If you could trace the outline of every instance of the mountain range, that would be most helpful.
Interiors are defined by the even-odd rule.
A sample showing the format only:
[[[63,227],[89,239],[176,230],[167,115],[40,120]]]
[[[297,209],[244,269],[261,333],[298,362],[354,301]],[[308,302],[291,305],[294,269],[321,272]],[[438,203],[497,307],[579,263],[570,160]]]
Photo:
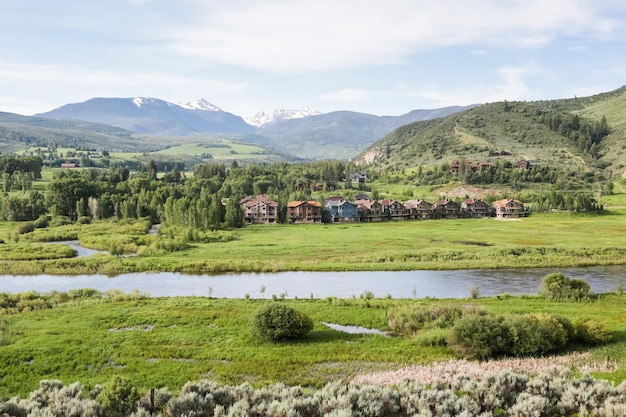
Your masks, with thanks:
[[[175,104],[158,98],[93,98],[81,103],[68,104],[34,116],[59,120],[79,120],[110,125],[139,134],[167,136],[187,136],[208,134],[223,135],[271,148],[306,159],[351,158],[392,130],[407,123],[441,117],[469,108],[457,106],[431,110],[415,110],[400,116],[382,116],[346,111],[338,111],[324,114],[310,109],[297,110],[289,109],[280,109],[269,112],[260,112],[253,116],[244,118],[225,111],[203,99],[192,102]]]
[[[499,150],[508,150],[506,159],[513,163],[521,159],[577,169],[611,168],[613,172],[622,172],[626,163],[626,86],[613,91],[588,97],[526,102],[500,102],[463,107],[458,106],[431,110],[415,110],[401,116],[379,116],[348,111],[339,111],[323,114],[310,110],[280,110],[258,114],[256,119],[244,118],[224,111],[205,100],[176,104],[149,98],[95,98],[82,103],[70,104],[36,116],[24,116],[0,112],[0,152],[8,152],[28,146],[55,143],[61,146],[85,145],[98,149],[142,152],[149,156],[151,151],[186,144],[204,146],[227,139],[264,148],[253,155],[277,154],[280,160],[351,159],[383,169],[394,170],[450,162],[464,158],[479,161],[489,160]],[[606,132],[599,136],[594,134],[604,123]]]

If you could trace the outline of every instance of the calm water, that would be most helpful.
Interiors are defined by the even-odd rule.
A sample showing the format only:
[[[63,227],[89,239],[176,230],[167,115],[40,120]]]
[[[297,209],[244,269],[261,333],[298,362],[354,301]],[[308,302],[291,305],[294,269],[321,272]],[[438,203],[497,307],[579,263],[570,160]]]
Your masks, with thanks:
[[[535,294],[539,290],[541,278],[550,272],[562,272],[571,278],[584,278],[595,292],[615,291],[620,286],[626,289],[626,266],[562,269],[426,271],[378,272],[301,272],[194,275],[175,273],[136,273],[110,277],[101,275],[63,276],[42,275],[36,276],[0,276],[0,292],[16,293],[33,290],[42,293],[54,290],[63,291],[79,288],[94,288],[101,291],[116,289],[126,292],[137,290],[148,293],[153,297],[176,296],[207,296],[233,298],[243,298],[247,293],[253,298],[267,298],[284,295],[288,298],[323,298],[331,296],[348,298],[371,292],[377,297],[409,298],[416,297],[452,298],[469,297],[472,288],[477,287],[481,296],[496,295],[504,293],[518,294]]]

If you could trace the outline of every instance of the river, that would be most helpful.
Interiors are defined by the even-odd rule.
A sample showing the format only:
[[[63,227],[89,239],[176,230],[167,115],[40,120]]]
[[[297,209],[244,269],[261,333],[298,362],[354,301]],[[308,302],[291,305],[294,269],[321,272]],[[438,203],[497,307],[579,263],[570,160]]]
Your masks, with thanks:
[[[477,288],[479,296],[491,296],[506,293],[515,295],[536,294],[539,290],[542,277],[552,272],[562,272],[571,278],[583,278],[590,284],[592,291],[597,293],[615,291],[618,287],[626,288],[626,266],[610,266],[562,269],[479,270],[435,271],[323,272],[237,273],[213,275],[196,275],[176,273],[133,273],[110,277],[102,275],[57,276],[53,275],[23,276],[0,276],[0,292],[13,293],[32,291],[43,293],[53,291],[66,291],[79,288],[93,288],[103,292],[113,289],[129,292],[136,290],[147,293],[153,297],[186,296],[209,296],[223,298],[244,298],[246,294],[253,298],[270,298],[274,295],[289,298],[324,298],[333,296],[343,298],[357,297],[368,292],[377,297],[410,298],[458,298],[469,297],[473,288]]]

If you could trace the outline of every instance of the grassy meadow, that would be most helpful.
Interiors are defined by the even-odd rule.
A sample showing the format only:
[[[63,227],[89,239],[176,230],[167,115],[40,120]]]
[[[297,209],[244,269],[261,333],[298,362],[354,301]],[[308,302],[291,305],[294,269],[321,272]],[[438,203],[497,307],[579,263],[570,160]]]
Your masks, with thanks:
[[[180,231],[172,230],[165,236],[145,235],[150,222],[96,222],[85,225],[68,225],[38,229],[31,233],[17,235],[18,223],[4,223],[0,225],[0,238],[5,240],[0,256],[0,274],[65,274],[100,273],[112,275],[137,271],[210,272],[336,271],[553,267],[626,264],[626,249],[623,237],[626,230],[626,210],[615,209],[603,215],[559,213],[533,215],[519,220],[471,219],[415,221],[357,224],[273,225],[255,225],[236,230],[208,233],[204,243],[180,243],[174,252],[151,250],[166,241],[181,239]],[[126,257],[100,255],[84,258],[71,258],[54,249],[55,256],[33,262],[29,253],[46,250],[41,242],[77,239],[85,246],[103,251],[119,246],[127,253],[136,253],[140,256]]]
[[[0,315],[1,342],[0,353],[0,398],[33,391],[41,379],[60,379],[67,383],[79,381],[87,386],[104,383],[114,375],[127,376],[142,391],[166,386],[176,391],[188,380],[208,379],[230,385],[248,382],[256,386],[279,382],[291,385],[321,386],[330,381],[347,381],[360,374],[401,369],[405,366],[455,359],[455,355],[446,346],[430,346],[428,334],[411,337],[349,334],[330,329],[320,322],[362,326],[386,331],[388,310],[406,304],[429,306],[441,304],[479,305],[494,313],[544,312],[560,314],[572,320],[581,317],[595,318],[605,323],[611,332],[613,340],[607,345],[591,349],[586,363],[612,364],[595,375],[618,382],[626,379],[626,304],[622,294],[606,294],[593,301],[584,303],[556,302],[537,297],[502,297],[442,300],[424,299],[404,300],[357,298],[353,299],[249,300],[215,299],[204,297],[160,298],[107,297],[103,299],[84,299],[58,305],[51,309]],[[250,325],[254,313],[262,306],[273,302],[285,303],[309,315],[315,323],[313,331],[302,341],[281,343],[261,342],[252,336]]]

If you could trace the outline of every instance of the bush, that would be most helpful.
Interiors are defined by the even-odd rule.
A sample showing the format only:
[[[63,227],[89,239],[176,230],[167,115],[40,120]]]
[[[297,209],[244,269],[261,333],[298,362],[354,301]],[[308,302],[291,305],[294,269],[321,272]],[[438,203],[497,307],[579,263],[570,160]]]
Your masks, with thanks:
[[[267,341],[277,341],[302,338],[313,329],[313,322],[308,316],[290,307],[277,303],[273,303],[262,308],[255,314],[253,322],[253,331],[259,339]]]
[[[510,331],[513,336],[513,342],[511,346],[511,353],[516,356],[522,356],[539,355],[554,351],[564,347],[568,343],[567,331],[558,319],[552,316],[544,314],[524,314],[526,315],[516,316],[508,320],[509,327]]]
[[[593,345],[606,343],[612,338],[609,331],[603,323],[594,319],[586,318],[575,320],[574,326],[576,333],[576,339],[584,343]]]
[[[572,300],[581,301],[591,295],[591,290],[589,285],[584,279],[570,279],[562,273],[553,273],[545,276],[542,280],[542,284],[541,293],[545,296],[552,299],[560,301]]]
[[[511,351],[512,343],[512,333],[502,317],[498,317],[488,314],[480,315],[475,314],[465,316],[458,320],[452,329],[448,341],[453,350],[465,357],[479,359],[489,358],[495,356]]]
[[[462,307],[451,305],[438,305],[433,307],[419,306],[410,306],[393,310],[389,312],[388,325],[391,333],[398,335],[410,335],[414,334],[420,330],[430,328],[444,328],[451,327],[457,319],[459,319],[464,312]]]
[[[36,229],[35,224],[32,222],[24,222],[26,223],[21,223],[18,228],[18,233],[20,234],[24,234],[32,232]]]
[[[77,219],[77,223],[80,224],[90,224],[92,219],[90,217],[86,216],[81,216]]]
[[[102,405],[105,411],[105,416],[116,417],[121,417],[130,415],[136,408],[136,403],[139,399],[139,395],[137,389],[132,384],[130,379],[116,375],[113,379],[103,386],[102,390],[98,395],[97,399]]]
[[[44,228],[48,227],[49,223],[48,217],[46,216],[41,216],[35,220],[34,223],[35,227],[38,228]]]
[[[51,220],[50,225],[53,227],[58,227],[60,226],[72,224],[72,221],[69,217],[65,216],[56,216]]]

